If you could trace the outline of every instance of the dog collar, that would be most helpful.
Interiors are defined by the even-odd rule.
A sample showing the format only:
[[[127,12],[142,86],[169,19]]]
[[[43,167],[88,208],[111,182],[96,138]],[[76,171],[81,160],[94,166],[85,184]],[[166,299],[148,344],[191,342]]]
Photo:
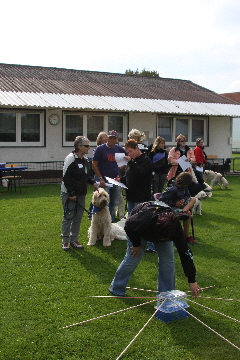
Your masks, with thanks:
[[[102,208],[95,206],[93,206],[92,213],[93,214],[100,212],[102,209]]]

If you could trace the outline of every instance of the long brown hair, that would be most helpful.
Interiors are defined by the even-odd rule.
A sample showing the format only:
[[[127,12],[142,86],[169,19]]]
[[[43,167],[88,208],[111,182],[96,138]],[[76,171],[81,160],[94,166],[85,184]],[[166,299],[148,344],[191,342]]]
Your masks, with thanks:
[[[165,139],[163,137],[159,136],[155,139],[155,140],[152,147],[152,152],[156,152],[157,149],[160,143],[163,142],[165,143]]]

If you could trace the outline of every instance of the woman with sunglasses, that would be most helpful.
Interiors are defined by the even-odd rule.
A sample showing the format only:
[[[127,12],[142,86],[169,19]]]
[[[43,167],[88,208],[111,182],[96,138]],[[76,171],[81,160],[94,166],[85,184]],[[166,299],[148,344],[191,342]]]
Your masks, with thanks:
[[[89,141],[85,136],[77,136],[74,142],[74,150],[64,159],[63,174],[63,180],[61,186],[61,195],[64,214],[62,221],[62,249],[66,251],[69,250],[69,242],[71,247],[78,249],[83,249],[83,246],[78,242],[78,238],[80,227],[82,217],[85,205],[85,199],[87,192],[87,183],[93,185],[95,191],[99,188],[91,177],[89,163],[86,157],[90,148]]]
[[[187,157],[186,161],[193,162],[197,161],[195,160],[194,151],[186,145],[186,137],[181,134],[176,137],[177,146],[172,148],[169,153],[168,157],[168,161],[171,166],[172,164],[172,166],[168,173],[167,179],[170,180],[178,175],[182,172],[182,169],[177,160],[184,155]],[[189,168],[187,170],[191,175],[191,169]]]

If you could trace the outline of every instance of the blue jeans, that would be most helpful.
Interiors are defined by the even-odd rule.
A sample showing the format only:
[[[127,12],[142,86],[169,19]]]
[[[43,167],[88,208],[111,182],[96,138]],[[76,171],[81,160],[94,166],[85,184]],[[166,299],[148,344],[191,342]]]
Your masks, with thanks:
[[[109,187],[105,186],[104,189],[109,195],[109,209],[112,220],[113,223],[115,220],[115,208],[118,204],[120,192],[120,186],[116,185],[113,185],[113,187]]]
[[[155,247],[158,254],[158,281],[157,290],[160,292],[170,291],[175,289],[175,274],[174,257],[174,253],[173,242],[167,241],[163,242],[155,243]],[[141,239],[142,246],[139,257],[132,257],[130,247],[133,245],[127,237],[127,249],[126,254],[122,262],[119,266],[117,270],[114,278],[110,286],[109,290],[112,294],[120,296],[124,296],[126,293],[126,287],[131,276],[137,266],[140,262],[145,251],[146,241],[147,240]]]

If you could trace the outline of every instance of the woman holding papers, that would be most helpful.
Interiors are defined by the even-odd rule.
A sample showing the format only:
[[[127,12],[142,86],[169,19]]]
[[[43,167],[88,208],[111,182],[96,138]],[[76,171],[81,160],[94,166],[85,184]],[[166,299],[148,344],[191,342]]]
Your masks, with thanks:
[[[181,134],[176,137],[177,146],[172,148],[169,153],[168,157],[168,161],[171,166],[172,164],[172,166],[168,173],[167,179],[169,180],[175,177],[179,174],[186,169],[182,169],[178,162],[179,158],[185,155],[186,157],[185,161],[188,162],[195,162],[195,158],[193,150],[186,145],[186,137]],[[187,169],[188,172],[191,173],[190,165]]]
[[[125,144],[125,150],[129,156],[124,156],[127,163],[125,175],[120,178],[120,181],[127,186],[126,194],[127,200],[127,207],[129,216],[133,208],[140,203],[151,200],[151,193],[152,171],[152,164],[150,158],[145,154],[147,153],[142,153],[138,146],[137,140],[130,139]]]

